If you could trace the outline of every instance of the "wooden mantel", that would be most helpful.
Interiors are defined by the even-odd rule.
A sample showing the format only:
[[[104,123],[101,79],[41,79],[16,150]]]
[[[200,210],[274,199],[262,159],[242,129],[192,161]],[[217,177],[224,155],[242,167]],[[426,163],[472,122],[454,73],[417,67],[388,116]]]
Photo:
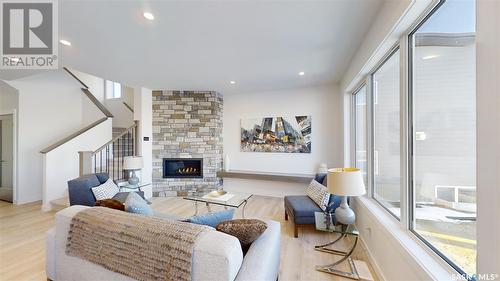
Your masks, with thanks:
[[[305,183],[309,183],[316,176],[312,174],[300,174],[278,173],[273,173],[254,171],[244,171],[232,170],[230,171],[221,171],[217,172],[217,176],[221,178],[232,178],[247,179],[258,180],[279,181],[286,182]]]

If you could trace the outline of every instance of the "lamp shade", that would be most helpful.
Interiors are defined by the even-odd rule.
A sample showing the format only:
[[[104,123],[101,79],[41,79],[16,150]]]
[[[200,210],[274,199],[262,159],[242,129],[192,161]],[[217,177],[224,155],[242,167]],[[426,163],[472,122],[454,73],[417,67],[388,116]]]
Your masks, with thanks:
[[[362,175],[360,170],[355,168],[335,168],[333,169],[329,169],[328,172],[327,184],[329,192],[335,195],[342,196],[360,196],[366,193],[365,187]]]
[[[124,157],[124,161],[123,168],[125,170],[138,170],[143,168],[143,161],[142,157],[138,156],[126,156],[128,157]]]

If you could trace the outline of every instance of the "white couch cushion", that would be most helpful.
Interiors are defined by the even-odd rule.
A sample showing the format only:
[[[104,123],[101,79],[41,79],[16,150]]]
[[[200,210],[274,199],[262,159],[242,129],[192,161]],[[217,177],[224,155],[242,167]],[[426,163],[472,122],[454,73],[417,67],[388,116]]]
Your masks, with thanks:
[[[239,240],[235,237],[214,230],[202,233],[196,242],[193,254],[193,263],[192,280],[208,281],[211,280],[234,280],[241,266],[243,259],[243,255]]]
[[[55,228],[52,228],[47,231],[46,236],[46,253],[45,266],[47,277],[47,278],[54,281],[56,276],[55,271],[56,273],[55,254],[56,249],[55,242],[56,242],[55,237]]]

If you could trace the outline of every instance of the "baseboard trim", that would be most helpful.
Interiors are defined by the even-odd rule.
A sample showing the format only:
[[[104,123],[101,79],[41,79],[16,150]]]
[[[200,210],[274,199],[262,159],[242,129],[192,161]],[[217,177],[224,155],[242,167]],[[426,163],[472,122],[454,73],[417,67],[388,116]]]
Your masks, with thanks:
[[[52,210],[52,206],[49,202],[49,204],[42,204],[41,210],[44,212],[48,212]]]
[[[361,235],[359,240],[364,253],[366,253],[366,257],[368,258],[368,261],[372,267],[375,272],[376,276],[379,279],[377,280],[384,281],[388,279],[384,276],[384,275],[380,267],[374,258],[370,250],[365,243]]]

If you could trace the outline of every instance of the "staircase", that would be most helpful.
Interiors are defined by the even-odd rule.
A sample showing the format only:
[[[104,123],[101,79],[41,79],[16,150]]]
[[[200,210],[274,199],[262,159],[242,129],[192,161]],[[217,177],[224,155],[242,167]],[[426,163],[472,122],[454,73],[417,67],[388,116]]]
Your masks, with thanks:
[[[63,69],[80,84],[82,93],[100,110],[104,117],[90,124],[85,126],[41,150],[43,161],[43,170],[45,174],[43,178],[43,200],[42,209],[46,210],[62,208],[68,204],[67,191],[67,181],[73,179],[77,174],[81,175],[99,172],[105,172],[109,173],[110,178],[116,181],[128,178],[128,173],[123,171],[124,157],[129,156],[135,156],[137,152],[138,141],[137,136],[138,121],[121,122],[126,124],[130,122],[130,126],[126,128],[112,128],[114,115],[108,110],[104,104],[93,95],[87,85],[65,66]],[[61,163],[73,163],[79,160],[79,166],[69,165],[61,170]],[[107,142],[95,151],[87,151],[95,148],[95,142]],[[78,152],[79,159],[75,159],[75,154],[67,151]],[[132,107],[128,107],[131,112]],[[55,176],[46,176],[58,174]],[[91,138],[92,142],[88,143]]]
[[[124,158],[128,156],[136,156],[136,151],[137,123],[136,123],[128,128],[113,128],[112,134],[113,136],[112,140],[97,150],[92,153],[93,173],[104,172],[109,173],[110,178],[117,180],[128,178],[128,173],[123,170]]]
[[[122,155],[127,156],[133,156],[135,151],[134,150],[134,137],[132,136],[132,132],[127,132],[127,128],[123,128],[113,127],[112,132],[113,140],[117,140],[120,139],[119,136],[124,136],[119,143],[118,141],[115,144],[114,149],[119,150]]]

